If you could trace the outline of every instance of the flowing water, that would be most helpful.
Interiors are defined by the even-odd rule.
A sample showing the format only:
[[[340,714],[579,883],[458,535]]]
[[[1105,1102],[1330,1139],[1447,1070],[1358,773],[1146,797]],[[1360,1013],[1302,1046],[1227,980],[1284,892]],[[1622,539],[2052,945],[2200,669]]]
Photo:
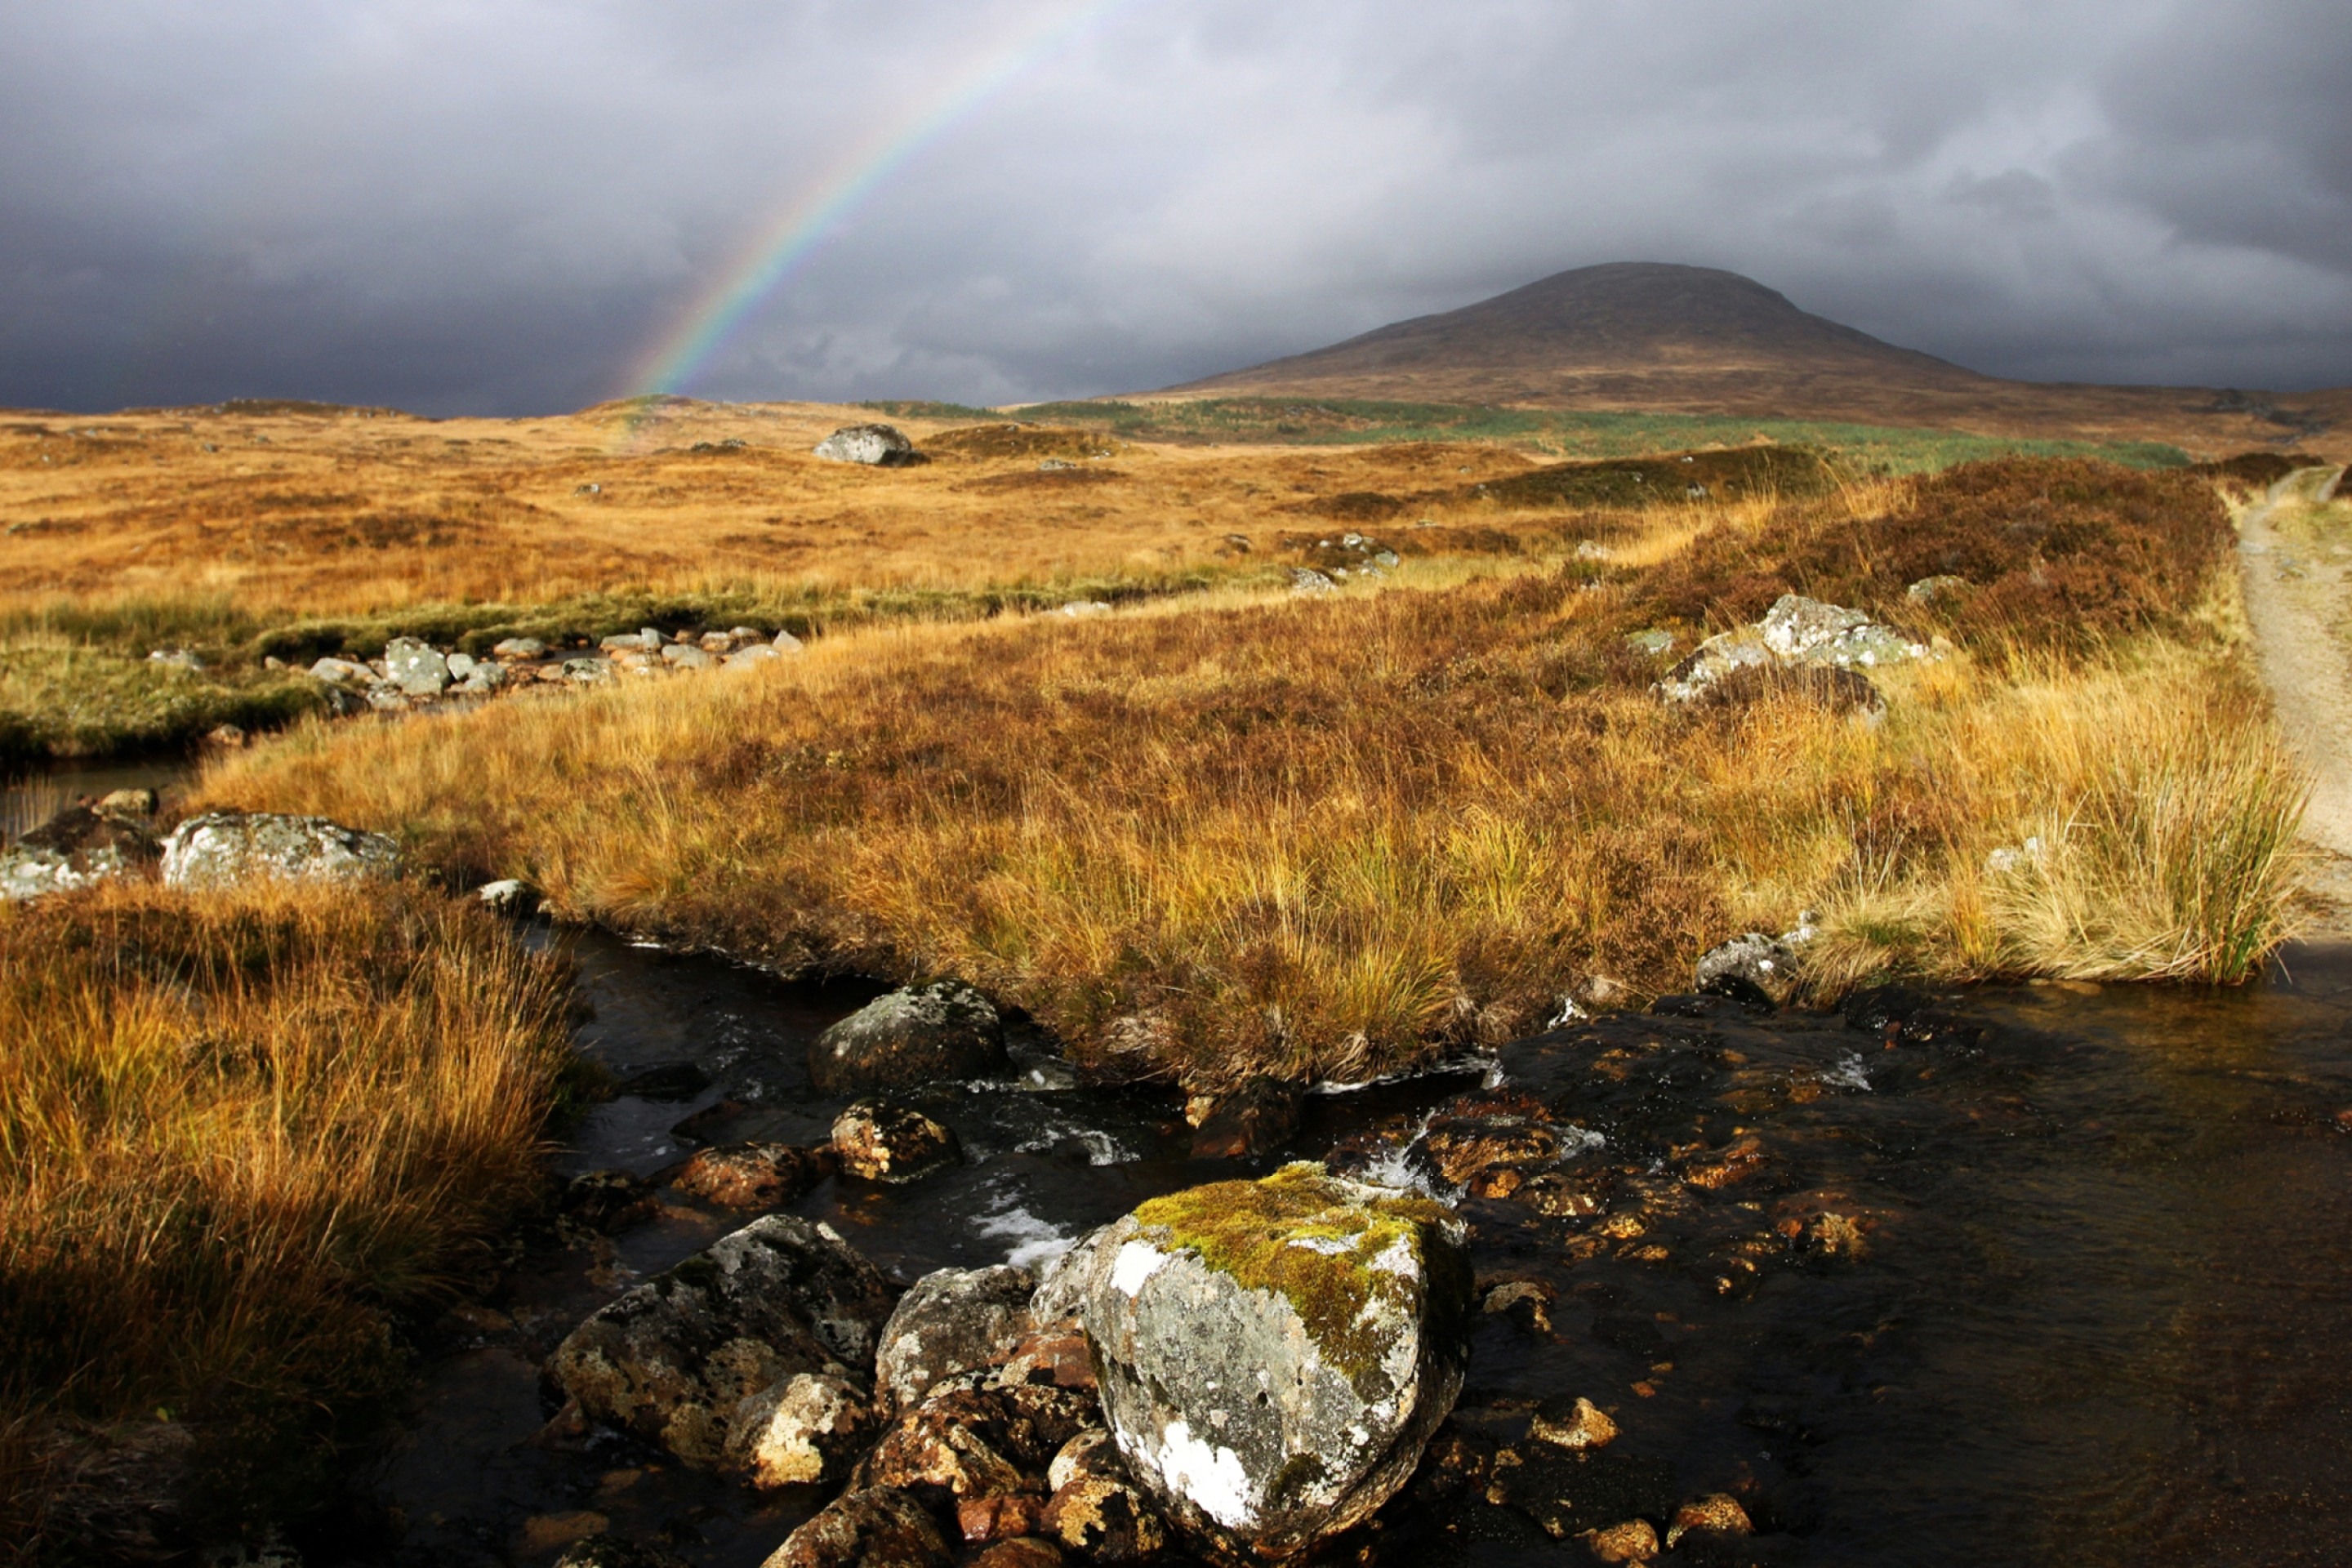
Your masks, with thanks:
[[[1548,1215],[1521,1198],[1462,1198],[1485,1301],[1455,1426],[1477,1443],[1521,1446],[1536,1402],[1580,1394],[1612,1411],[1623,1434],[1609,1456],[1678,1496],[1732,1491],[1757,1521],[1756,1561],[1827,1564],[2338,1563],[2352,1493],[2352,952],[2301,949],[2265,984],[2233,993],[2050,984],[1947,996],[1942,1024],[1902,1037],[1826,1016],[1761,1017],[1711,1001],[1505,1050],[1499,1065],[1311,1099],[1290,1148],[1254,1163],[1195,1161],[1172,1094],[1078,1088],[1040,1040],[1020,1040],[1006,1080],[936,1089],[921,1103],[962,1137],[965,1164],[903,1188],[828,1181],[791,1207],[833,1225],[902,1281],[938,1267],[1035,1261],[1151,1194],[1340,1150],[1343,1163],[1424,1175],[1428,1116],[1494,1076],[1594,1135],[1562,1167],[1602,1197],[1596,1214]],[[526,1247],[486,1305],[453,1315],[404,1433],[365,1477],[337,1561],[546,1563],[567,1536],[603,1525],[714,1567],[760,1563],[814,1500],[759,1501],[613,1436],[533,1436],[555,1407],[535,1363],[585,1311],[745,1220],[665,1194],[650,1218],[613,1237],[546,1234]],[[813,1035],[875,994],[874,986],[789,984],[723,962],[637,949],[599,933],[539,933],[574,959],[594,1013],[579,1041],[623,1078],[662,1068],[675,1100],[625,1093],[585,1121],[561,1167],[656,1172],[703,1136],[822,1142],[839,1105],[811,1091],[801,1063]],[[1403,1505],[1368,1550],[1379,1562],[1508,1563],[1587,1560],[1477,1489]],[[1750,1174],[1694,1179],[1691,1148],[1753,1134],[1766,1152]]]

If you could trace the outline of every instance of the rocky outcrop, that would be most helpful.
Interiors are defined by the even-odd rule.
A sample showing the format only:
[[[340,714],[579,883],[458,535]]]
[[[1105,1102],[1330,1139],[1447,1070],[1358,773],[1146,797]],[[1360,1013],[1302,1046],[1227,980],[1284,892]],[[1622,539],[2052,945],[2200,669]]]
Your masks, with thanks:
[[[884,424],[866,424],[839,428],[813,448],[814,455],[824,460],[874,466],[892,467],[908,465],[918,458],[913,442],[893,426]]]
[[[887,1411],[919,1404],[932,1386],[957,1374],[1003,1362],[1033,1330],[1029,1304],[1037,1284],[1027,1269],[1000,1265],[978,1269],[940,1269],[923,1278],[902,1298],[881,1334],[876,1364],[877,1395]]]
[[[835,1095],[907,1087],[944,1079],[967,1079],[1003,1070],[1007,1064],[1002,1019],[987,996],[961,982],[950,980],[891,992],[824,1030],[810,1049],[811,1078],[819,1090]]]
[[[893,1184],[910,1182],[961,1161],[961,1146],[952,1131],[911,1108],[876,1098],[851,1104],[833,1125],[833,1146],[845,1173],[861,1179]]]
[[[1756,626],[1735,629],[1708,639],[1666,672],[1657,689],[1671,701],[1689,702],[1739,670],[1759,668],[1811,667],[1852,672],[1925,658],[1930,651],[1858,611],[1791,594],[1781,595]]]
[[[549,1373],[585,1414],[669,1450],[691,1467],[719,1467],[733,1418],[741,1402],[800,1373],[870,1368],[879,1330],[895,1305],[895,1293],[872,1265],[829,1229],[793,1216],[770,1215],[755,1221],[610,1303],[575,1328],[550,1359]]]
[[[263,879],[344,880],[395,877],[401,868],[398,846],[389,837],[341,826],[321,817],[221,810],[206,813],[182,823],[162,847],[162,874],[166,886],[189,889],[224,887]]]
[[[1439,1204],[1395,1190],[1328,1176],[1319,1165],[1295,1164],[1261,1182],[1216,1184],[1149,1202],[1113,1226],[1094,1247],[1084,1321],[1097,1354],[1104,1414],[1138,1485],[1179,1522],[1229,1548],[1279,1559],[1365,1519],[1404,1482],[1459,1390],[1466,1357],[1472,1280],[1460,1224]]]
[[[65,808],[0,852],[0,900],[24,900],[87,887],[107,880],[144,872],[160,856],[159,847],[141,814],[127,810],[109,811],[79,805]]]

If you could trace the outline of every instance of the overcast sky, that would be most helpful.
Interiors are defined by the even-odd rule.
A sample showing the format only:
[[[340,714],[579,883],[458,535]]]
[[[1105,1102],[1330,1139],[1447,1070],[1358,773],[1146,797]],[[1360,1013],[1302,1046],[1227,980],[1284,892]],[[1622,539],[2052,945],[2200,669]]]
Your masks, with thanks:
[[[689,377],[683,390],[719,397],[1030,399],[1149,388],[1304,349],[1592,262],[1646,258],[1727,267],[1813,310],[1987,372],[2023,377],[2296,388],[2352,384],[2352,5],[2334,0],[7,0],[0,24],[0,404],[78,408],[271,395],[393,404],[428,413],[558,411],[624,393],[756,237],[871,148],[914,145]],[[933,122],[985,64],[1080,9],[1093,19],[940,125]]]

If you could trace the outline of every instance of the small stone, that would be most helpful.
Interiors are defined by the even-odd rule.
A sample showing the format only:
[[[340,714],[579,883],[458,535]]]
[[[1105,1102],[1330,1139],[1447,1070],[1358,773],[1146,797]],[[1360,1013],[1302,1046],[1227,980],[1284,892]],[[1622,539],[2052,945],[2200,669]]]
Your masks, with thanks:
[[[570,681],[586,684],[605,683],[614,679],[613,668],[607,661],[583,657],[567,659],[561,667],[562,678]]]
[[[936,1170],[961,1162],[961,1145],[951,1131],[913,1109],[870,1098],[849,1106],[832,1127],[834,1142],[845,1173],[863,1179],[891,1184],[911,1182]]]
[[[1167,1545],[1166,1525],[1142,1495],[1130,1484],[1097,1476],[1080,1476],[1055,1492],[1044,1513],[1044,1531],[1048,1539],[1098,1563],[1140,1563],[1157,1554]]]
[[[723,667],[730,669],[748,669],[778,660],[781,657],[775,648],[765,644],[755,644],[727,655],[721,661]]]
[[[1099,601],[1071,601],[1061,605],[1056,613],[1066,617],[1077,618],[1109,614],[1113,607],[1109,603]]]
[[[1949,574],[1931,576],[1910,584],[1906,590],[1906,596],[1915,603],[1928,606],[1948,605],[1964,600],[1973,590],[1973,585],[1964,578]]]
[[[1058,1548],[1047,1541],[1032,1536],[997,1542],[971,1561],[971,1568],[1063,1568],[1067,1560]]]
[[[734,649],[736,639],[734,634],[728,632],[716,631],[706,633],[699,637],[696,645],[704,652],[714,656],[727,654]]]
[[[1246,1079],[1239,1089],[1205,1105],[1191,1145],[1192,1158],[1244,1158],[1269,1153],[1288,1141],[1297,1131],[1302,1096],[1298,1086],[1264,1076]]]
[[[1870,624],[1867,614],[1789,593],[1777,600],[1756,627],[1759,635],[1769,650],[1783,658],[1796,658],[1854,629]]]
[[[532,660],[543,658],[548,651],[547,645],[540,639],[530,637],[509,637],[496,643],[489,651],[499,659]]]
[[[713,668],[716,662],[712,656],[698,647],[688,644],[671,644],[662,648],[661,653],[665,661],[672,667],[683,670],[697,670]]]
[[[337,684],[364,684],[370,680],[373,673],[365,665],[350,660],[325,656],[314,662],[308,672],[315,679]]]
[[[447,671],[452,679],[462,680],[473,674],[479,663],[472,656],[460,652],[453,652],[446,656]]]
[[[782,1546],[766,1559],[761,1568],[949,1568],[954,1559],[948,1542],[929,1512],[907,1492],[883,1488],[871,1488],[845,1494],[794,1531]]]
[[[1593,1556],[1601,1563],[1614,1564],[1649,1562],[1658,1554],[1660,1545],[1654,1527],[1645,1520],[1636,1519],[1588,1533],[1584,1539]]]
[[[830,1146],[814,1149],[764,1142],[752,1142],[699,1151],[687,1161],[671,1181],[678,1191],[720,1206],[748,1208],[776,1208],[803,1194],[837,1168],[839,1157]]]
[[[494,912],[510,916],[527,915],[537,904],[537,894],[527,883],[516,879],[503,879],[487,883],[477,889],[476,896],[480,902]]]
[[[877,1394],[887,1412],[920,1403],[929,1388],[959,1373],[999,1363],[1033,1328],[1029,1307],[1037,1282],[1028,1269],[999,1265],[977,1269],[940,1269],[923,1277],[900,1300],[881,1334],[876,1363]]]
[[[185,648],[152,650],[148,657],[149,662],[165,668],[186,673],[204,673],[206,668],[202,658],[193,651]]]
[[[142,788],[129,788],[111,791],[99,800],[94,809],[100,816],[120,818],[151,818],[159,808],[158,795],[154,790]]]
[[[1123,1481],[1129,1479],[1128,1468],[1109,1431],[1091,1428],[1070,1438],[1055,1455],[1047,1470],[1047,1484],[1056,1493],[1084,1476]]]
[[[1754,1533],[1750,1518],[1739,1501],[1731,1496],[1718,1492],[1685,1503],[1677,1510],[1665,1535],[1664,1544],[1671,1551],[1684,1535],[1692,1531],[1706,1531],[1726,1536],[1745,1536]]]
[[[1721,995],[1772,1008],[1784,1005],[1795,994],[1801,979],[1801,961],[1795,949],[1782,939],[1751,931],[1721,944],[1701,956],[1696,967],[1696,989],[1703,994]]]
[[[1329,576],[1321,572],[1307,567],[1294,567],[1289,570],[1288,576],[1291,593],[1295,595],[1310,596],[1328,595],[1338,592],[1339,584]]]
[[[203,739],[205,744],[217,749],[227,750],[243,749],[249,740],[245,729],[234,724],[223,723],[206,732]]]
[[[661,1549],[628,1542],[611,1534],[599,1533],[573,1542],[556,1562],[552,1568],[688,1568],[686,1560]]]
[[[725,1467],[757,1489],[772,1490],[796,1485],[830,1485],[844,1479],[866,1448],[878,1424],[869,1401],[845,1377],[831,1373],[797,1373],[742,1400],[736,1407],[723,1445]]]
[[[786,629],[780,629],[770,645],[780,654],[795,654],[804,651],[803,641]]]
[[[978,1545],[1034,1535],[1039,1529],[1047,1500],[1034,1494],[1010,1494],[958,1500],[956,1510],[959,1531],[968,1544]]]
[[[1041,1385],[989,1386],[982,1373],[968,1373],[939,1384],[923,1403],[904,1411],[858,1467],[851,1485],[940,1489],[960,1499],[1024,1493],[1045,1496],[1046,1473],[1054,1457],[1078,1432],[1099,1425],[1100,1414],[1093,1399],[1081,1393]]]
[[[604,1533],[609,1527],[609,1518],[586,1510],[562,1513],[533,1516],[524,1520],[518,1532],[519,1543],[526,1553],[539,1553],[574,1544]]]
[[[559,1208],[566,1219],[596,1231],[613,1231],[645,1213],[651,1191],[650,1184],[626,1170],[608,1169],[582,1173],[566,1184]]]
[[[1620,1433],[1612,1418],[1587,1398],[1578,1397],[1572,1403],[1563,1400],[1548,1400],[1538,1406],[1530,1423],[1529,1436],[1573,1451],[1593,1450],[1608,1446]]]

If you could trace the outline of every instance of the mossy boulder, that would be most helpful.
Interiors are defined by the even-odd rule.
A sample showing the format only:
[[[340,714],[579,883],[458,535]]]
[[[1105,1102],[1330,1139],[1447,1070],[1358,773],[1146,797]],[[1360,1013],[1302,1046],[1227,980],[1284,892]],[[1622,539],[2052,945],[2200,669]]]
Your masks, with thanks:
[[[1454,1405],[1466,1363],[1473,1282],[1461,1225],[1441,1204],[1402,1191],[1332,1177],[1318,1164],[1296,1163],[1262,1181],[1213,1184],[1151,1201],[1114,1224],[1094,1250],[1083,1321],[1095,1352],[1105,1417],[1137,1480],[1179,1524],[1225,1549],[1275,1560],[1291,1556],[1369,1516],[1408,1479],[1430,1435]]]
[[[1002,1019],[988,997],[968,984],[950,980],[891,992],[826,1029],[810,1047],[811,1079],[823,1093],[845,1094],[915,1086],[938,1080],[972,1079],[1005,1069],[1007,1063]]]

